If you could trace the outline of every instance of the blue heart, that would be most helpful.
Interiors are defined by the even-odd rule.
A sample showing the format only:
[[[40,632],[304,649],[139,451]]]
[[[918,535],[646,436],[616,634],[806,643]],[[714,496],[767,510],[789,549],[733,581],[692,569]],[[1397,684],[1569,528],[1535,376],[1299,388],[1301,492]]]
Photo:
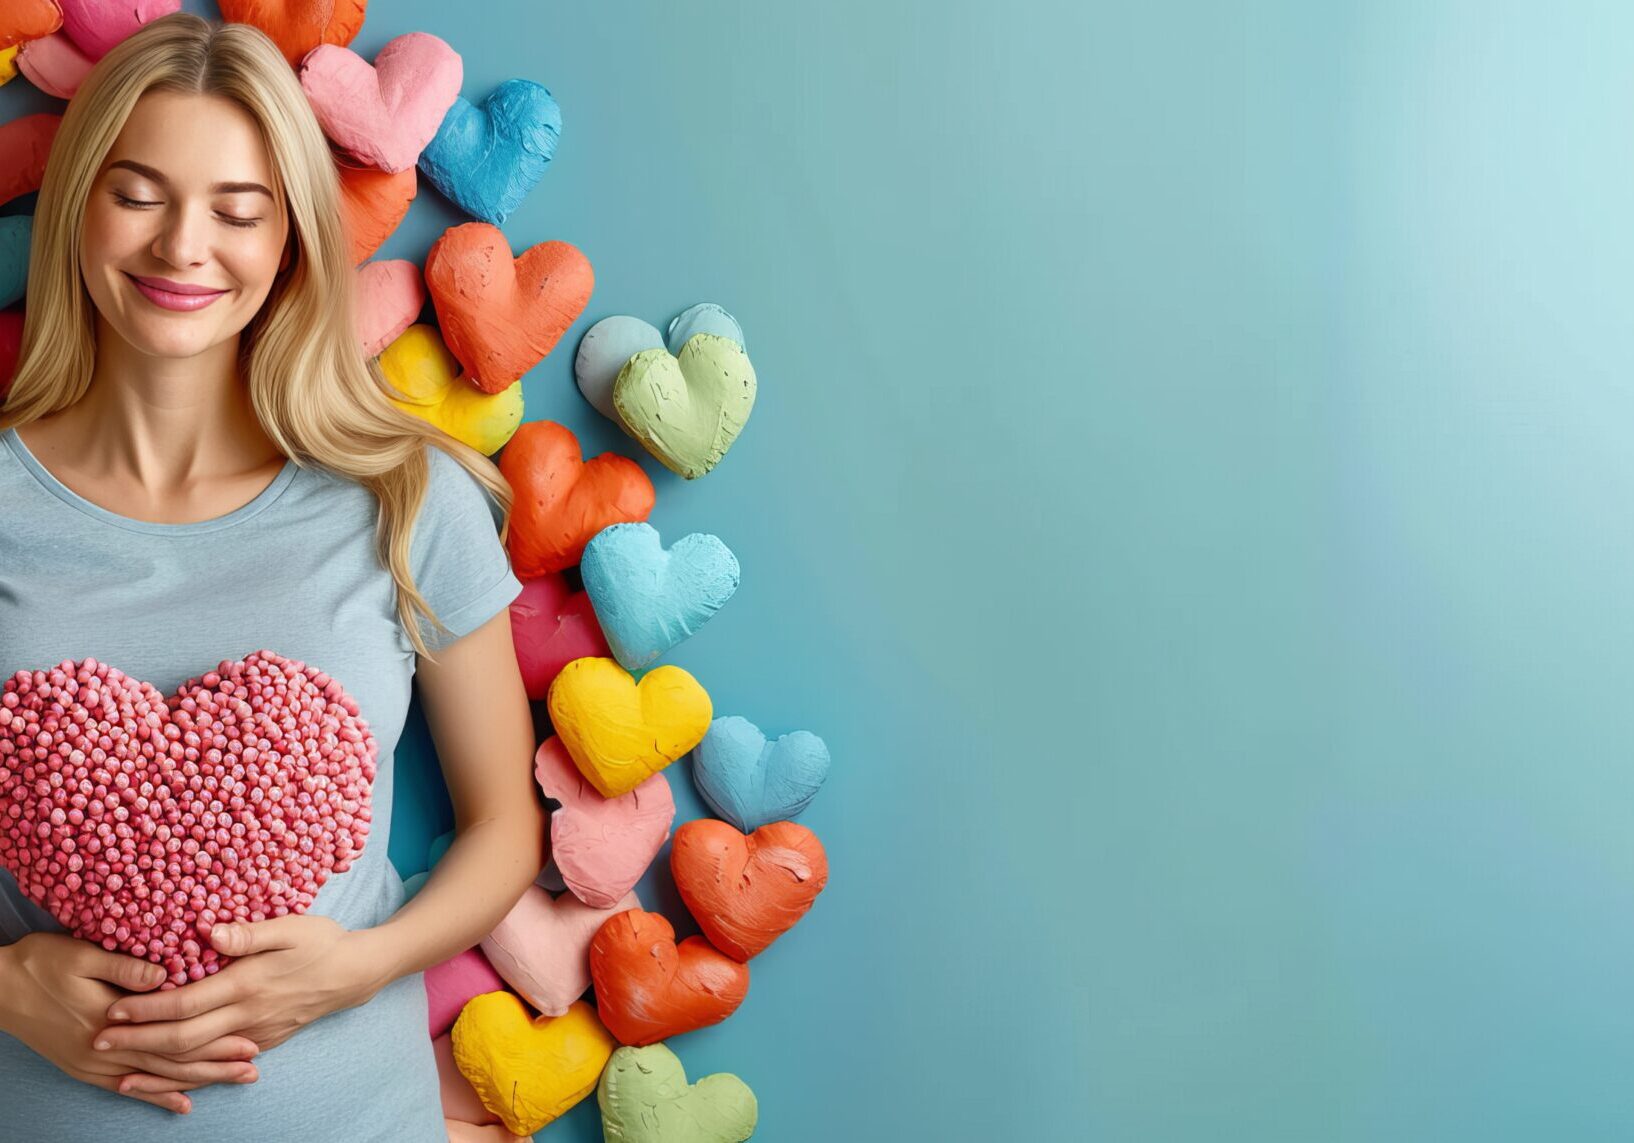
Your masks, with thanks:
[[[667,331],[667,347],[672,354],[678,356],[688,340],[697,333],[707,333],[726,338],[747,349],[741,327],[734,317],[720,306],[713,303],[700,303],[691,307],[672,320]]]
[[[0,309],[25,297],[32,228],[32,215],[14,215],[0,218]]]
[[[694,750],[692,774],[700,794],[719,816],[746,834],[768,823],[793,819],[804,811],[824,783],[830,768],[830,755],[824,740],[809,731],[794,731],[770,742],[754,724],[737,715],[715,719],[703,740]]]
[[[575,377],[582,396],[603,415],[622,426],[613,403],[614,383],[619,373],[632,356],[644,350],[663,347],[664,341],[658,330],[650,324],[632,316],[619,315],[602,319],[591,326],[582,338],[575,357]]]
[[[665,552],[658,531],[645,523],[618,523],[601,530],[586,544],[580,565],[581,576],[599,624],[617,661],[630,672],[646,666],[701,628],[735,593],[741,572],[736,557],[717,536],[695,533],[684,536]]]
[[[546,87],[519,77],[504,82],[490,94],[480,109],[460,96],[449,109],[432,141],[421,154],[418,166],[441,193],[473,217],[499,226],[541,179],[554,154],[562,124],[560,108]]]

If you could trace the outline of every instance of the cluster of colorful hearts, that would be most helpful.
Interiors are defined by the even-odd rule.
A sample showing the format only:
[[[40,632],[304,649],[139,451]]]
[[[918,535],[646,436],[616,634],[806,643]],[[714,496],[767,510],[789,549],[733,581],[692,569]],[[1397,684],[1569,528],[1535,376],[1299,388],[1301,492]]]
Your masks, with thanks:
[[[745,718],[715,718],[707,691],[680,666],[649,667],[719,611],[739,585],[738,560],[716,536],[689,534],[666,550],[648,523],[656,490],[638,463],[610,452],[586,461],[572,432],[552,422],[522,423],[521,381],[586,309],[594,279],[588,259],[567,242],[543,242],[515,256],[499,227],[546,171],[561,128],[560,110],[546,88],[523,78],[502,83],[479,108],[461,98],[462,58],[440,38],[415,32],[391,40],[371,64],[346,48],[362,25],[367,0],[221,0],[224,18],[261,27],[285,52],[335,150],[359,286],[358,339],[401,394],[400,406],[492,456],[516,492],[509,553],[525,586],[510,615],[529,697],[546,703],[554,733],[536,751],[535,778],[551,803],[550,863],[505,920],[479,944],[425,974],[451,1139],[504,1139],[532,1134],[596,1090],[607,1139],[667,1143],[747,1140],[759,1115],[753,1094],[735,1075],[713,1075],[691,1085],[664,1040],[727,1019],[746,998],[750,961],[803,917],[828,880],[824,847],[796,818],[823,785],[830,759],[821,738],[801,730],[770,742]],[[223,967],[206,936],[216,920],[258,919],[306,909],[330,874],[348,869],[366,839],[377,747],[353,700],[321,670],[262,651],[191,680],[169,697],[95,659],[14,675],[0,693],[0,863],[73,934],[166,965],[173,988]],[[635,317],[608,317],[585,333],[574,364],[581,393],[673,472],[694,480],[718,464],[749,418],[757,385],[738,324],[719,306],[695,305],[661,332]],[[20,73],[46,93],[68,100],[93,62],[145,22],[180,9],[180,0],[0,0],[0,83]],[[424,260],[367,261],[403,219],[417,190],[417,170],[474,221],[446,230]],[[38,189],[59,116],[39,113],[0,126],[0,204]],[[643,909],[634,889],[668,840],[674,885],[703,934],[678,941],[666,917]],[[25,297],[29,217],[0,217],[0,308]],[[721,817],[673,825],[676,809],[664,769],[689,752],[700,796]],[[14,369],[22,315],[0,311],[0,396]],[[439,324],[416,324],[429,294]]]

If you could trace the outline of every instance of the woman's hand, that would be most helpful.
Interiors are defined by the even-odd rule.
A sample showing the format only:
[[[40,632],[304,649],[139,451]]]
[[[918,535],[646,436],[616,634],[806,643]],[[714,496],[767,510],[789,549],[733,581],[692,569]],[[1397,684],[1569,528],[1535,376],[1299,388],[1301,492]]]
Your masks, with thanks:
[[[124,997],[104,1008],[105,1024],[94,1039],[113,1053],[136,1051],[178,1058],[228,1035],[244,1036],[264,1050],[277,1046],[303,1027],[329,1013],[362,1004],[374,996],[385,984],[354,934],[329,917],[305,914],[290,914],[260,922],[215,925],[208,934],[217,951],[236,959],[214,974],[166,992]],[[172,1090],[149,1082],[144,1090]]]
[[[156,1054],[138,1049],[99,1051],[92,1049],[92,1034],[104,1026],[109,1005],[158,986],[164,979],[164,970],[145,960],[105,950],[93,942],[54,932],[36,932],[0,949],[0,977],[5,994],[0,1027],[77,1080],[184,1114],[191,1110],[191,1100],[181,1092],[212,1083],[253,1083],[259,1074],[249,1060],[260,1051],[258,1044],[237,1034],[212,1037],[178,1053]]]

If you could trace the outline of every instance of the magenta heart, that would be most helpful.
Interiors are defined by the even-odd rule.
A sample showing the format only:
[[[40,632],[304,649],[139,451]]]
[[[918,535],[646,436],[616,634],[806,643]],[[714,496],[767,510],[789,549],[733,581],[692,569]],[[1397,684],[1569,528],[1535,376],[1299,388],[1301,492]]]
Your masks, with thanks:
[[[569,662],[582,657],[608,657],[612,656],[586,591],[572,592],[562,573],[551,573],[523,582],[523,591],[511,605],[512,635],[519,665],[530,700],[545,701],[551,682]]]
[[[361,163],[392,173],[412,169],[458,97],[463,80],[463,61],[450,45],[430,33],[411,32],[389,41],[371,65],[348,48],[326,43],[313,48],[300,62],[299,80],[326,135],[337,147]]]
[[[676,812],[672,792],[663,774],[654,774],[625,795],[607,799],[586,781],[559,738],[553,735],[538,748],[535,758],[535,779],[546,796],[561,803],[550,815],[551,856],[570,893],[594,909],[610,909],[638,882],[667,838]]]
[[[261,920],[306,910],[330,874],[347,871],[362,851],[369,828],[377,745],[355,702],[335,679],[309,665],[262,650],[183,683],[172,697],[93,658],[13,675],[0,692],[0,863],[14,874],[23,893],[55,917],[69,933],[162,965],[170,973],[163,990],[211,975],[232,960],[215,952],[207,936],[215,923]]]

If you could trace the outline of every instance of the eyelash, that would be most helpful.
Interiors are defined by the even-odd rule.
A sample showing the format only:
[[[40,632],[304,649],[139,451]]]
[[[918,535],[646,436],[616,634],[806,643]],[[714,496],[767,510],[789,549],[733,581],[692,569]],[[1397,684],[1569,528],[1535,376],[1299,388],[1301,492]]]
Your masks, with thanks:
[[[157,205],[159,203],[132,199],[116,192],[113,196],[120,205],[136,209]],[[248,220],[224,217],[221,220],[229,225],[241,228],[252,228],[258,225],[260,220]]]

